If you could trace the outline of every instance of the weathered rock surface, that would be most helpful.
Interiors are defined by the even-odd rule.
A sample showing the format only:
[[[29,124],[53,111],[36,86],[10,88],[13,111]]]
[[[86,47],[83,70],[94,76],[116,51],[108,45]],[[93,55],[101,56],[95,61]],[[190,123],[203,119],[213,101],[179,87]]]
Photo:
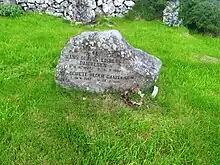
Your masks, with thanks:
[[[109,0],[109,1],[106,2],[108,3],[104,3],[103,6],[103,12],[108,15],[109,15],[115,12],[115,7],[113,1]]]
[[[59,17],[62,17],[67,20],[72,21],[87,23],[94,22],[96,17],[102,15],[113,16],[118,17],[122,17],[129,12],[135,4],[136,0],[0,0],[0,3],[14,3],[19,5],[26,11],[36,11],[41,13],[44,12],[47,14]],[[179,26],[183,22],[179,18],[179,10],[180,0],[168,0],[167,5],[163,12],[163,22],[170,26]]]
[[[134,5],[134,0],[101,0],[3,0],[6,1],[16,1],[16,3],[22,7],[25,11],[33,11],[44,12],[50,15],[61,17],[62,17],[67,20],[79,22],[88,23],[93,22],[97,16],[101,15],[114,16],[122,16],[130,10],[132,5]],[[117,6],[117,11],[116,9]]]
[[[136,4],[132,1],[126,1],[124,2],[126,6],[131,7],[135,5]]]
[[[85,90],[98,92],[111,91],[120,91],[131,88],[135,87],[146,88],[150,87],[157,81],[159,72],[162,64],[159,59],[139,49],[134,48],[127,43],[120,33],[116,30],[109,30],[111,31],[97,32],[84,32],[77,36],[71,38],[66,45],[62,51],[56,70],[55,79],[57,83],[66,88],[77,88]]]
[[[114,0],[114,5],[117,6],[121,6],[123,4],[124,0]]]
[[[163,22],[166,24],[170,26],[180,26],[182,23],[182,21],[179,17],[180,4],[180,0],[168,0],[167,3],[167,5],[163,12]]]

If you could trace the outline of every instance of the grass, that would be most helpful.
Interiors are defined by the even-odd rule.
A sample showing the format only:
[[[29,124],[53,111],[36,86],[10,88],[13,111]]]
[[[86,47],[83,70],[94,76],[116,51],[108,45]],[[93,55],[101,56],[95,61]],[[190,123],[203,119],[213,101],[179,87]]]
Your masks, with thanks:
[[[118,29],[130,44],[146,51],[162,59],[163,65],[157,85],[159,86],[159,94],[155,100],[146,98],[145,103],[142,107],[138,108],[129,107],[124,104],[119,94],[107,94],[103,95],[77,91],[70,91],[59,88],[54,81],[55,68],[61,51],[68,39],[73,36],[87,30],[98,30],[111,29],[104,23],[92,28],[78,25],[72,25],[60,19],[45,15],[29,14],[16,19],[0,17],[0,151],[0,164],[220,164],[220,62],[220,39],[197,35],[192,35],[184,28],[169,28],[156,21],[130,21],[122,19],[112,19],[114,29]],[[210,60],[205,60],[208,56]]]

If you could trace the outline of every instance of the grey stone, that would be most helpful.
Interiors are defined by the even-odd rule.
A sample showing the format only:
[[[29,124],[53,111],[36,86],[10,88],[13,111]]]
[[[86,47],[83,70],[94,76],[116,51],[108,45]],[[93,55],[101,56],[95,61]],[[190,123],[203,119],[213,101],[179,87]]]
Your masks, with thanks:
[[[70,4],[68,8],[70,11],[73,10],[74,7],[71,3],[71,6]]]
[[[101,0],[97,0],[97,6],[101,6],[103,3],[103,1]]]
[[[116,13],[115,16],[121,18],[125,17],[124,16],[124,15],[120,13]]]
[[[95,10],[95,14],[99,16],[104,14],[103,13],[103,12],[101,8],[99,7],[98,6]]]
[[[98,32],[84,32],[77,36],[71,38],[63,49],[56,68],[55,81],[64,88],[76,88],[84,90],[99,92],[112,91],[121,91],[135,87],[146,88],[151,88],[158,79],[159,71],[162,65],[161,61],[157,58],[139,49],[131,47],[117,30],[108,30],[110,31]]]
[[[59,9],[61,6],[58,4],[53,4],[52,7],[56,9]]]
[[[55,2],[52,0],[45,0],[45,3],[49,5],[51,5]]]
[[[63,17],[63,14],[61,13],[56,12],[51,15],[58,17]]]
[[[57,2],[59,4],[65,0],[55,0],[55,2]]]
[[[76,11],[74,10],[70,11],[68,11],[67,14],[67,18],[66,16],[67,20],[69,18],[71,18],[71,21],[76,20]],[[65,15],[65,12],[64,13]]]
[[[129,7],[131,7],[135,5],[136,4],[132,1],[125,1],[124,4]]]
[[[35,0],[28,0],[28,3],[35,3]]]
[[[49,8],[46,8],[48,9],[44,12],[49,15],[54,15],[54,13],[53,9]]]
[[[28,8],[31,9],[35,9],[35,7],[36,9],[35,4],[32,4],[28,3]]]
[[[96,18],[95,12],[94,10],[87,8],[83,8],[79,9],[76,15],[76,21],[80,22],[89,23],[95,21],[95,16]]]
[[[46,1],[43,0],[35,0],[36,3],[42,4]]]
[[[166,24],[170,26],[180,26],[182,24],[182,20],[180,19],[179,18],[179,9],[180,1],[178,0],[169,0],[167,3],[167,5],[163,12],[163,20],[164,24]]]
[[[122,6],[119,6],[120,13],[124,13],[123,14],[128,10],[126,6],[124,5],[120,5]]]
[[[20,4],[22,7],[26,7],[28,5],[26,3],[22,3]]]
[[[93,8],[89,2],[91,0],[82,0],[78,1],[75,1],[75,5],[74,3],[73,8],[71,11],[73,11],[73,17],[70,18],[74,18],[75,21],[80,22],[89,23],[94,21],[96,16],[94,11]]]
[[[60,13],[63,13],[64,12],[64,8],[61,7],[61,8],[59,8],[54,10],[55,11],[55,13],[58,13],[58,15],[60,15]],[[62,14],[63,15],[63,14]],[[59,17],[59,16],[58,17]]]
[[[116,13],[121,13],[120,9],[118,8],[120,7],[116,7],[115,10]]]
[[[114,5],[117,6],[121,6],[123,4],[124,0],[114,0]]]
[[[110,15],[115,12],[115,7],[113,1],[109,0],[111,1],[109,1],[106,3],[104,3],[102,8],[104,13],[108,15]]]
[[[94,0],[89,0],[87,1],[89,8],[94,9],[96,8],[96,1]]]
[[[68,1],[63,1],[60,5],[66,8],[67,8],[69,4],[68,5]]]
[[[46,8],[49,6],[46,4],[42,4],[41,7],[45,9]]]

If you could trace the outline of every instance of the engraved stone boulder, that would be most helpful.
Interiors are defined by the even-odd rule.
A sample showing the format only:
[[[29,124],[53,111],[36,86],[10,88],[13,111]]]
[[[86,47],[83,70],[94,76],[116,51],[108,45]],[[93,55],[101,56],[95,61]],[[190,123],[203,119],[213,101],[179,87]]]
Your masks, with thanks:
[[[117,91],[121,91],[137,87],[144,88],[146,89],[152,87],[155,82],[157,81],[159,72],[162,65],[161,61],[157,58],[139,49],[134,48],[128,44],[118,30],[110,30],[109,31],[99,32],[84,32],[79,35],[71,38],[63,49],[56,69],[55,79],[58,84],[65,88],[77,88],[94,92]]]

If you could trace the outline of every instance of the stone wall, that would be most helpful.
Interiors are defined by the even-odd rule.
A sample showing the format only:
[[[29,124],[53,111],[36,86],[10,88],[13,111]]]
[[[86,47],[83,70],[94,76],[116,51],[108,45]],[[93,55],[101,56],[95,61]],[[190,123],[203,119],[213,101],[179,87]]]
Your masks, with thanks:
[[[63,18],[68,20],[87,23],[95,21],[95,18],[100,15],[104,15],[116,17],[123,17],[135,4],[135,0],[0,0],[0,2],[3,1],[3,3],[16,3],[22,7],[26,11],[33,11],[44,12],[47,14]],[[163,22],[170,26],[178,26],[183,22],[179,18],[179,10],[180,0],[168,0],[167,5],[163,12]]]
[[[71,20],[79,22],[91,22],[95,20],[96,16],[100,15],[104,15],[121,17],[129,11],[135,3],[134,0],[16,0],[18,5],[22,6],[22,8],[26,11],[35,11],[44,12],[50,15],[53,15],[58,17],[62,17],[68,20]]]
[[[169,0],[167,3],[167,5],[163,12],[163,22],[168,25],[171,26],[180,26],[182,24],[182,20],[179,17],[179,12],[180,0]]]

